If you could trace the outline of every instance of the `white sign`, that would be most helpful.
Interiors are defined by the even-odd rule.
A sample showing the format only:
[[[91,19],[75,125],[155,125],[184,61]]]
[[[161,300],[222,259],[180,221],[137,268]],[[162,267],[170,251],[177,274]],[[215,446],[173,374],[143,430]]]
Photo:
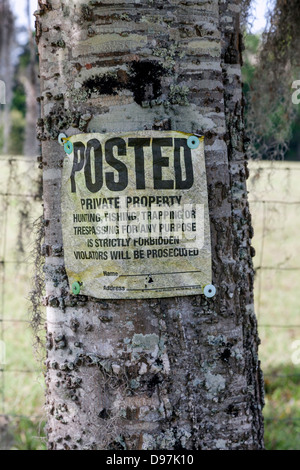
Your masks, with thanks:
[[[70,137],[65,143],[66,155],[63,168],[62,195],[62,222],[66,271],[73,294],[81,294],[103,299],[131,299],[169,297],[202,294],[205,286],[211,284],[211,249],[206,174],[204,155],[204,138],[173,131],[141,131],[127,134],[83,134]]]

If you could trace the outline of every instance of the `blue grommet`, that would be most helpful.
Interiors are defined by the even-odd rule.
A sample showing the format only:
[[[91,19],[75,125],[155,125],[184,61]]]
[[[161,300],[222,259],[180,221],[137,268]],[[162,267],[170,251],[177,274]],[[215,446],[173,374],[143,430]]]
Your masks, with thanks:
[[[64,145],[64,149],[66,153],[70,155],[73,151],[73,144],[69,141],[67,141]]]
[[[58,141],[61,146],[63,146],[65,143],[65,139],[66,141],[67,137],[64,133],[60,133],[58,137]]]
[[[210,298],[214,297],[216,293],[216,289],[214,285],[208,285],[204,287],[204,292],[203,290],[204,295],[208,298]]]
[[[200,142],[199,138],[195,136],[192,136],[188,138],[187,143],[188,147],[191,149],[197,149],[199,147],[200,143]]]

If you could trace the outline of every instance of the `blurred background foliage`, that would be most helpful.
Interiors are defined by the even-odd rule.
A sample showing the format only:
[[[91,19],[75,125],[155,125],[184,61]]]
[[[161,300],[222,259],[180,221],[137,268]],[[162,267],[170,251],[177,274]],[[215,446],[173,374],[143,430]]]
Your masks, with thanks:
[[[0,79],[6,84],[6,104],[0,104],[0,154],[33,156],[37,156],[39,147],[36,135],[36,123],[40,111],[37,99],[39,95],[38,60],[37,47],[35,43],[35,33],[32,29],[32,23],[31,19],[32,13],[30,0],[21,3],[25,6],[23,22],[22,26],[17,26],[16,18],[9,0],[0,0]]]
[[[246,108],[245,115],[249,140],[248,158],[263,160],[267,159],[300,161],[300,106],[293,105],[291,98],[293,81],[300,78],[300,7],[299,0],[278,0],[270,4],[266,30],[258,34],[252,34],[250,26],[252,0],[242,0],[243,6],[244,54],[243,78]],[[9,116],[3,117],[4,107],[0,106],[0,153],[31,155],[38,152],[38,144],[28,145],[28,140],[34,141],[35,122],[39,114],[39,105],[35,100],[39,93],[38,72],[38,57],[34,39],[34,32],[31,31],[26,43],[18,44],[18,36],[27,29],[23,27],[16,30],[13,26],[14,36],[11,41],[8,34],[2,46],[11,50],[3,55],[10,55],[12,82],[12,88],[9,94]],[[8,68],[6,59],[1,72],[1,60],[0,63],[0,79],[5,76]],[[10,9],[8,0],[1,0],[0,3],[6,4],[6,10]],[[0,35],[0,53],[3,57],[1,49],[1,32]],[[9,132],[5,131],[5,126],[9,126]],[[10,23],[13,17],[10,11]],[[28,19],[28,28],[30,28],[30,19]],[[31,83],[34,76],[36,83]]]
[[[300,79],[300,5],[299,0],[275,0],[269,3],[266,29],[260,34],[250,34],[248,21],[252,18],[248,15],[244,26],[244,56],[243,77],[246,106],[245,112],[246,128],[249,140],[248,156],[252,159],[265,160],[281,160],[300,161],[299,131],[300,117],[300,107],[293,104],[292,99],[292,85],[295,80]],[[243,0],[248,7],[250,0]]]
[[[292,82],[300,75],[300,9],[299,0],[278,0],[271,2],[266,29],[260,34],[252,34],[249,25],[251,18],[251,0],[242,0],[243,7],[244,53],[243,81],[246,100],[246,111],[245,115],[249,140],[249,157],[253,159],[277,159],[300,160],[299,132],[300,114],[299,107],[293,105],[291,99]],[[32,155],[33,150],[36,154],[39,146],[34,142],[35,122],[39,113],[36,97],[38,93],[38,57],[31,25],[29,0],[27,2],[27,27],[17,29],[9,0],[0,0],[2,12],[0,19],[0,79],[4,79],[8,86],[8,107],[1,106],[0,118],[0,153]],[[20,45],[18,41],[19,35],[27,29],[28,33],[27,43]]]

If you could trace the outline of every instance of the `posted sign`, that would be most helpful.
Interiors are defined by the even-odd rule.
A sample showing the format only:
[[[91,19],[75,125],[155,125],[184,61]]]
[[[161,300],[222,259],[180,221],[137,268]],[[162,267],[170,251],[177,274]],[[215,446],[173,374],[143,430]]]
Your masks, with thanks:
[[[102,299],[131,299],[169,297],[202,294],[204,286],[211,284],[211,251],[204,144],[204,138],[173,131],[139,131],[126,134],[82,134],[68,138],[68,152],[64,161],[62,187],[62,221],[65,263],[70,285],[80,286],[76,292]]]

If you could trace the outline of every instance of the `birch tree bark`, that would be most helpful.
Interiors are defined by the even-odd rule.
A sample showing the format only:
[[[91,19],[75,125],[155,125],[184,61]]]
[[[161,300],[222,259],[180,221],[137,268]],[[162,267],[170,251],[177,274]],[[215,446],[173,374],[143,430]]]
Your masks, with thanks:
[[[247,197],[246,181],[248,173],[244,150],[243,101],[241,86],[241,37],[239,29],[240,4],[238,0],[123,0],[79,1],[39,0],[40,10],[36,12],[42,94],[42,117],[39,122],[39,137],[42,141],[44,191],[47,310],[47,397],[49,449],[263,449],[263,426],[262,422],[263,386],[257,352],[259,343],[253,303],[252,229]],[[209,197],[213,266],[213,282],[218,292],[213,299],[198,296],[152,300],[104,301],[71,295],[64,269],[60,198],[63,152],[56,139],[61,131],[69,135],[85,132],[124,132],[144,129],[174,130],[204,134]]]

